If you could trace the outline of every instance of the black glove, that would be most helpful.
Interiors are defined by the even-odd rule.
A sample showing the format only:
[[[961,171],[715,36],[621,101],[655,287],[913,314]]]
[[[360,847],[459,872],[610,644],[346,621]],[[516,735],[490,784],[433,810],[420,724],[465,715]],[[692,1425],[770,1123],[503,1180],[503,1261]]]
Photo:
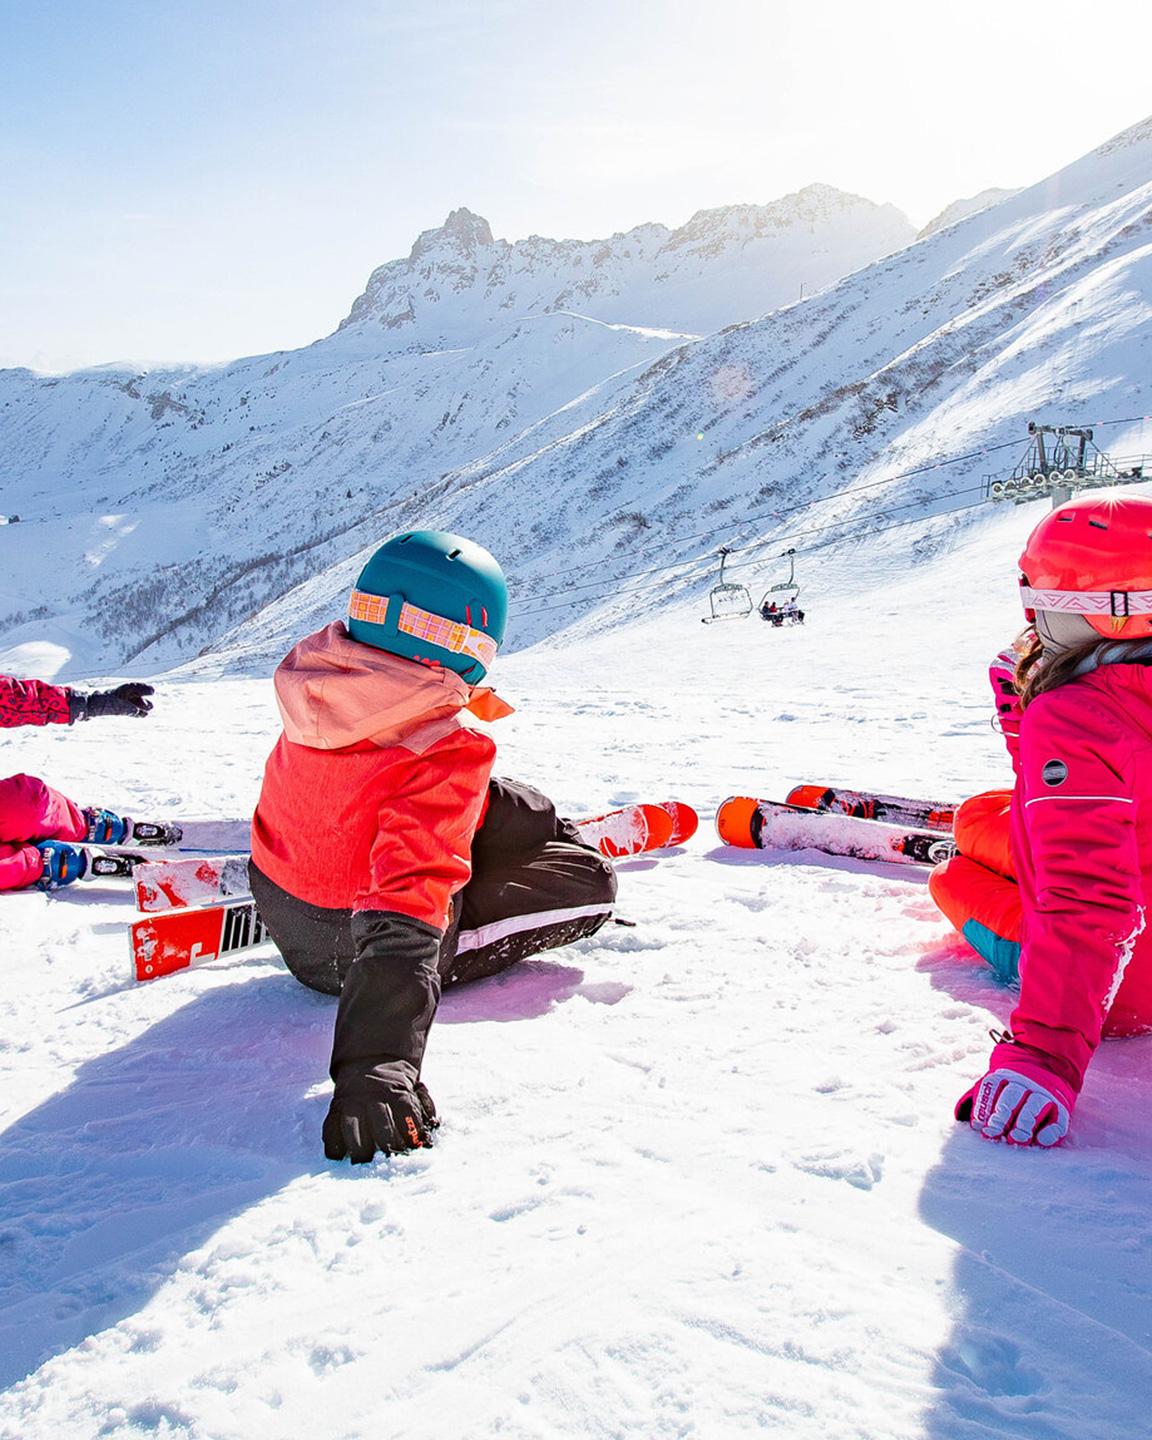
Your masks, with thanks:
[[[130,682],[121,685],[112,690],[83,695],[73,690],[69,694],[70,722],[113,716],[122,717],[144,717],[154,708],[148,697],[154,694],[154,687],[140,682]]]
[[[349,1159],[354,1164],[369,1163],[378,1151],[386,1156],[432,1145],[431,1131],[439,1125],[433,1100],[409,1063],[402,1061],[381,1062],[366,1069],[352,1062],[342,1066],[335,1083],[335,1092],[322,1130],[326,1159],[337,1160]]]

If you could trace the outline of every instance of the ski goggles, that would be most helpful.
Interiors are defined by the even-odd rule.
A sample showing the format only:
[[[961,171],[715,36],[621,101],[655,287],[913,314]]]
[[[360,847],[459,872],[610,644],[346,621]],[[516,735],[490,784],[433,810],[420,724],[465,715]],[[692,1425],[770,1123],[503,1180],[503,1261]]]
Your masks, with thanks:
[[[397,624],[398,631],[454,654],[465,655],[479,662],[488,670],[497,655],[498,643],[491,636],[467,623],[450,620],[405,601],[401,603]],[[349,605],[349,618],[363,623],[384,625],[389,607],[389,598],[352,589]]]

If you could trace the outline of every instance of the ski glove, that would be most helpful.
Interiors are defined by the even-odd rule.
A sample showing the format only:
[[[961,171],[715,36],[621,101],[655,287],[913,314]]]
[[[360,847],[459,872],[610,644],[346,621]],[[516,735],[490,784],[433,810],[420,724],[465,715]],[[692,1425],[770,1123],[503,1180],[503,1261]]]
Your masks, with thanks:
[[[1067,1082],[1012,1043],[1002,1043],[995,1046],[986,1075],[960,1099],[955,1110],[956,1119],[967,1122],[986,1139],[1026,1146],[1053,1147],[1066,1138],[1077,1096]]]
[[[323,1128],[324,1155],[331,1160],[349,1159],[352,1164],[369,1163],[378,1151],[386,1156],[432,1145],[431,1132],[439,1123],[433,1101],[411,1065],[402,1061],[391,1061],[364,1068],[352,1061],[342,1066],[336,1078],[334,1095]]]
[[[58,840],[43,840],[37,845],[42,861],[42,872],[37,884],[43,891],[51,891],[72,883],[86,874],[88,863],[87,852]]]
[[[129,682],[110,690],[83,695],[73,690],[69,692],[70,723],[80,720],[110,717],[144,717],[153,709],[153,703],[148,697],[154,694],[154,687],[140,682]]]

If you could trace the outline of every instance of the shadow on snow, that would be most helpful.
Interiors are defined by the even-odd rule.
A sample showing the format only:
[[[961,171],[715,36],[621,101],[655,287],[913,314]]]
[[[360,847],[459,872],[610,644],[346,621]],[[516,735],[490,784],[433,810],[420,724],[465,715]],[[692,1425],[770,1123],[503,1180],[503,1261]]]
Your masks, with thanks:
[[[1152,1387],[1152,1135],[1146,1122],[1148,1077],[1152,1069],[1152,1038],[1105,1043],[1093,1062],[1068,1144],[1051,1153],[993,1145],[958,1124],[921,1192],[920,1212],[927,1225],[955,1242],[951,1333],[936,1357],[932,1407],[924,1420],[924,1440],[1092,1440],[1149,1433]],[[920,965],[935,986],[965,1002],[988,1007],[1004,1024],[1015,1000],[959,943],[926,954]]]

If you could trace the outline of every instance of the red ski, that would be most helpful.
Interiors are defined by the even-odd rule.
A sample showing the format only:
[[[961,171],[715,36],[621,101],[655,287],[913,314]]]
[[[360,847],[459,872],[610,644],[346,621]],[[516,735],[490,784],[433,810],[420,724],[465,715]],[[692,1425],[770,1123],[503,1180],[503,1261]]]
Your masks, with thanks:
[[[699,824],[699,816],[695,809],[683,802],[668,801],[660,803],[660,808],[665,810],[670,815],[673,825],[672,835],[666,843],[670,846],[678,845],[689,839],[695,834]]]
[[[146,981],[209,963],[224,956],[252,948],[265,940],[266,932],[252,900],[197,909],[179,910],[137,921],[129,928],[136,981]]]
[[[144,913],[152,913],[185,908],[248,896],[250,892],[247,854],[222,857],[193,857],[158,860],[138,869],[134,876],[137,908]]]
[[[658,805],[632,805],[576,823],[581,837],[608,858],[616,859],[670,846],[691,835],[699,819],[691,808],[677,801]]]
[[[900,825],[905,825],[951,834],[956,804],[908,798],[878,793],[805,784],[794,787],[785,799],[788,804],[814,810],[840,813],[857,818],[884,821]]]
[[[932,866],[956,854],[953,842],[937,831],[915,830],[839,813],[819,811],[741,795],[727,799],[717,811],[716,826],[720,840],[735,847],[796,851],[812,849],[833,855],[876,861]]]

